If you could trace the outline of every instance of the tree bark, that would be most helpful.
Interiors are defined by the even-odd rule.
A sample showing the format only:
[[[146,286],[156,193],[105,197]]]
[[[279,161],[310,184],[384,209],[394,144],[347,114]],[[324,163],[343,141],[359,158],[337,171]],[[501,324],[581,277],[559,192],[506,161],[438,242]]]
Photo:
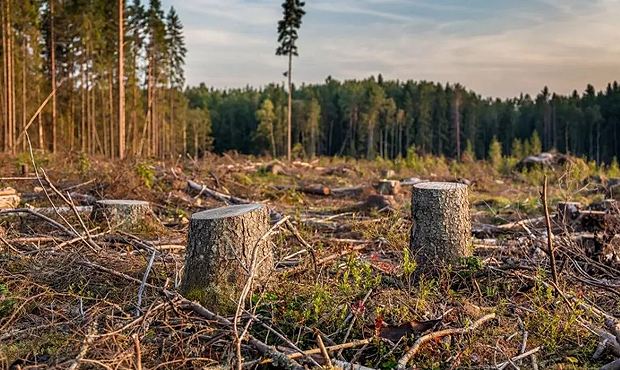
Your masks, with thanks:
[[[50,9],[50,73],[52,91],[54,91],[52,99],[52,120],[51,124],[52,132],[52,152],[55,153],[57,149],[57,95],[55,91],[56,87],[56,70],[55,47],[55,35],[54,20],[55,16],[54,11],[54,4],[55,0],[51,0],[49,3]]]
[[[197,300],[220,311],[233,311],[244,287],[250,278],[257,284],[265,283],[273,268],[273,252],[266,236],[269,230],[269,210],[261,204],[249,204],[224,207],[197,213],[192,216],[190,225],[184,275],[180,289],[187,298]]]
[[[288,100],[287,123],[288,130],[287,135],[287,160],[290,162],[292,158],[291,156],[292,154],[292,52],[289,52],[288,76]]]
[[[118,156],[121,161],[125,158],[126,150],[125,146],[126,142],[125,108],[125,96],[124,73],[124,0],[119,0],[118,5],[118,10],[119,14],[118,21],[119,26],[118,30],[119,34],[118,47]]]
[[[435,270],[442,266],[458,263],[461,258],[472,255],[471,230],[471,224],[468,195],[468,188],[465,184],[428,182],[414,185],[412,197],[412,212],[414,223],[410,243],[410,248],[421,270]]]

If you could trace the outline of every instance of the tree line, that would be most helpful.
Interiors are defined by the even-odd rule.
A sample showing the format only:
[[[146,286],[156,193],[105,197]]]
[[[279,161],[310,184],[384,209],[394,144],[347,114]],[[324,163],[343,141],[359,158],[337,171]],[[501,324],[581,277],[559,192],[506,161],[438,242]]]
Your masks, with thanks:
[[[502,153],[519,157],[543,150],[553,150],[585,157],[600,162],[609,162],[619,153],[620,117],[620,88],[617,82],[611,83],[602,91],[597,92],[591,84],[581,93],[575,91],[568,96],[550,93],[546,87],[535,96],[524,94],[512,99],[500,99],[486,98],[458,84],[441,84],[424,81],[386,81],[380,75],[362,80],[339,81],[330,77],[322,84],[302,85],[293,89],[293,138],[295,155],[313,156],[318,155],[392,159],[406,154],[413,149],[422,154],[440,155],[450,158],[460,158],[466,153],[480,159],[487,158],[491,144],[498,141]],[[283,86],[272,84],[260,89],[249,88],[224,90],[209,89],[204,85],[187,89],[186,94],[191,107],[209,110],[211,118],[215,151],[221,152],[232,150],[248,153],[286,156],[287,96]]]
[[[1,150],[8,152],[24,151],[29,139],[34,148],[47,151],[74,151],[117,158],[126,156],[164,158],[182,155],[199,156],[208,151],[229,151],[285,157],[291,145],[295,156],[349,156],[359,158],[396,158],[414,150],[418,153],[456,158],[466,155],[487,159],[491,146],[507,155],[522,156],[538,151],[554,149],[608,163],[619,153],[620,89],[615,81],[599,92],[590,85],[569,95],[552,94],[546,87],[533,97],[526,94],[510,99],[485,98],[459,84],[442,84],[425,81],[387,81],[381,75],[360,80],[341,81],[328,77],[323,83],[294,85],[291,80],[291,60],[297,53],[295,42],[303,13],[303,1],[287,0],[283,3],[284,19],[278,23],[279,36],[277,53],[288,57],[287,82],[258,88],[214,89],[204,85],[186,88],[184,70],[186,51],[182,24],[174,8],[164,12],[161,1],[119,0],[2,0],[0,13],[2,39],[0,84]]]
[[[3,0],[0,11],[2,27],[0,112],[3,128],[0,133],[0,148],[7,152],[24,151],[29,138],[34,148],[52,152],[77,151],[122,159],[125,155],[163,157],[189,152],[208,149],[209,126],[205,112],[190,112],[183,90],[185,83],[184,68],[186,49],[182,23],[173,7],[165,13],[160,0],[150,0],[147,5],[135,0],[128,4],[123,0]]]

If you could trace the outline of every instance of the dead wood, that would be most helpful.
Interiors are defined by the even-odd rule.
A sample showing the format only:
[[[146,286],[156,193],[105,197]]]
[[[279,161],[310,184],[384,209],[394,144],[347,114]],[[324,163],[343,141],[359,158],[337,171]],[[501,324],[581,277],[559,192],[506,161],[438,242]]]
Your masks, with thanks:
[[[404,370],[423,345],[431,341],[450,335],[463,335],[474,331],[483,324],[495,318],[497,314],[491,313],[479,319],[470,326],[457,329],[447,329],[431,333],[420,337],[398,362],[397,369]]]
[[[19,204],[21,200],[20,196],[14,188],[9,187],[0,189],[0,209],[9,209],[16,208]]]
[[[287,186],[284,185],[280,186],[274,186],[274,188],[280,191],[293,191],[313,195],[324,196],[328,196],[332,194],[332,192],[330,188],[326,186],[318,184],[313,185],[309,185]]]

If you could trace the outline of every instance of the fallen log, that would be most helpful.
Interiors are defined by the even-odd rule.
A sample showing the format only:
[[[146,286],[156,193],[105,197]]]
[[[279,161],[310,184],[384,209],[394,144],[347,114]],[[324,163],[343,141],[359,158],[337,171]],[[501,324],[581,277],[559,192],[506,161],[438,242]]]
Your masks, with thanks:
[[[195,182],[189,179],[187,182],[189,188],[197,192],[199,192],[198,196],[206,194],[212,197],[217,200],[222,201],[228,204],[248,204],[252,202],[246,199],[237,197],[227,194],[222,193],[206,186]]]
[[[364,193],[364,191],[369,187],[363,186],[352,186],[350,187],[331,188],[331,192],[332,196],[337,197],[353,197],[358,196]]]
[[[328,196],[332,194],[332,192],[330,188],[326,186],[318,184],[319,185],[284,186],[286,185],[280,186],[274,186],[274,188],[280,191],[290,191],[290,190],[311,195]]]

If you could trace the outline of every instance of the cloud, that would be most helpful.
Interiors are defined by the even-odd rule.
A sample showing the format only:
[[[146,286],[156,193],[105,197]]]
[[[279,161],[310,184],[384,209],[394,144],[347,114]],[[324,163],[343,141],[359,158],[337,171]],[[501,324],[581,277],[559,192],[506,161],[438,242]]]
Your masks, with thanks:
[[[530,0],[489,2],[485,0],[470,0],[465,7],[461,0],[309,0],[299,40],[301,57],[294,60],[294,78],[299,82],[321,82],[328,75],[338,78],[364,78],[371,74],[383,73],[387,78],[435,80],[441,82],[460,82],[484,95],[505,97],[517,95],[521,92],[535,93],[545,85],[559,92],[567,93],[575,89],[582,90],[588,82],[598,87],[615,78],[620,68],[620,29],[614,21],[620,17],[620,0]],[[184,21],[189,49],[188,74],[190,84],[204,82],[220,87],[259,85],[281,81],[286,62],[285,58],[275,56],[277,22],[280,17],[280,1],[272,0],[166,0],[175,4]]]

